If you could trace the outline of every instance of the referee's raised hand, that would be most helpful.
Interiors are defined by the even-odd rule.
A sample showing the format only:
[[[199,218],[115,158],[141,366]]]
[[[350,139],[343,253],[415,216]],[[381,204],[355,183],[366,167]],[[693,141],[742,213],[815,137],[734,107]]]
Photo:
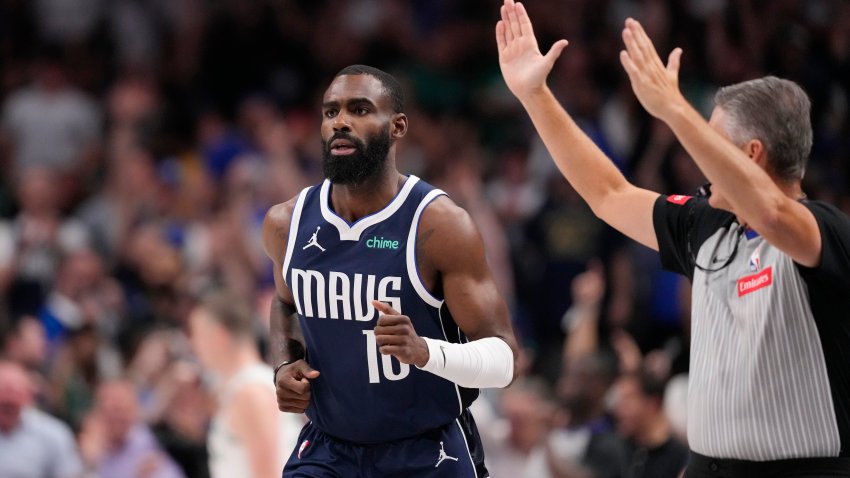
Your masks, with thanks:
[[[677,108],[687,104],[679,89],[678,78],[682,48],[676,48],[670,53],[666,67],[662,62],[652,42],[639,22],[630,18],[625,21],[625,25],[622,35],[626,49],[620,52],[620,60],[630,80],[633,91],[643,106],[649,113],[658,118],[666,121],[667,115]]]
[[[545,56],[540,52],[530,19],[523,5],[512,0],[506,0],[501,9],[501,20],[496,23],[496,35],[500,67],[507,86],[516,97],[522,102],[527,96],[544,89],[546,78],[553,67],[554,63],[568,43],[563,39],[556,42]]]

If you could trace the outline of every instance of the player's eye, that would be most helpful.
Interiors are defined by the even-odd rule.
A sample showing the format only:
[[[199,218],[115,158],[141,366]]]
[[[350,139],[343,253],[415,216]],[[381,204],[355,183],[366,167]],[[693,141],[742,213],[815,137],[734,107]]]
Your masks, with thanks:
[[[326,111],[325,109],[324,116],[327,118],[333,118],[337,116],[338,112],[338,110],[334,109],[327,109]]]
[[[354,111],[357,115],[362,116],[368,114],[369,110],[368,108],[364,107],[360,106],[362,107],[356,107]]]

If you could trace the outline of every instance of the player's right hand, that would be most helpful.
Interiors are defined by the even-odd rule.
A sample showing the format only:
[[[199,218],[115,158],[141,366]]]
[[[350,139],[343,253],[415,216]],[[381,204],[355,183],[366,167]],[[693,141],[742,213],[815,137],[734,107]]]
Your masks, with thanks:
[[[276,378],[276,394],[279,411],[297,413],[302,413],[309,407],[311,395],[311,387],[310,380],[317,378],[321,373],[314,369],[305,361],[302,359],[284,366],[278,371]]]

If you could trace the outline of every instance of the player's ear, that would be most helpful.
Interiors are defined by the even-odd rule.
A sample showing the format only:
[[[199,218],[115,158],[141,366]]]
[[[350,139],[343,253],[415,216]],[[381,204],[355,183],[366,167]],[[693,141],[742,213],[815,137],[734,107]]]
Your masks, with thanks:
[[[393,139],[399,139],[403,137],[406,133],[408,128],[408,120],[407,116],[403,113],[395,113],[391,119],[391,123],[390,134]]]

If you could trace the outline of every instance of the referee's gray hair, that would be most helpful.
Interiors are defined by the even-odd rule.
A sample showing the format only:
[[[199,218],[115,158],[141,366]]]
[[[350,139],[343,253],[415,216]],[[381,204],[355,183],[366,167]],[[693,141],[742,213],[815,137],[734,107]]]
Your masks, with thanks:
[[[807,95],[800,86],[792,81],[771,76],[743,82],[722,88],[715,94],[715,102],[726,114],[725,130],[732,142],[741,147],[754,138],[760,140],[766,148],[768,164],[774,174],[784,181],[799,180],[803,178],[812,145],[812,131],[810,117],[811,104]]]

